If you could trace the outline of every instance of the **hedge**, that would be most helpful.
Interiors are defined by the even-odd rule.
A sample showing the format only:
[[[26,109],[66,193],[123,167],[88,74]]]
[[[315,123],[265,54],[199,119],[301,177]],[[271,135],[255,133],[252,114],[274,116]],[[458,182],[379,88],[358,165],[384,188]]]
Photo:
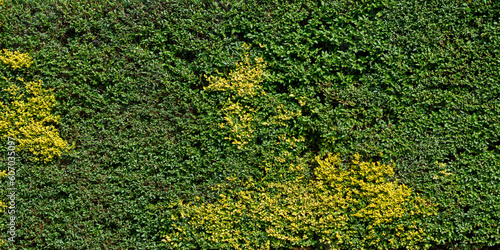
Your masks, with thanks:
[[[500,115],[498,58],[500,5],[497,1],[415,0],[310,1],[306,0],[273,1],[139,0],[116,1],[10,0],[0,7],[0,48],[30,54],[34,61],[30,68],[2,68],[0,77],[41,80],[45,89],[53,89],[57,104],[52,111],[62,121],[55,127],[66,142],[75,144],[75,149],[48,163],[30,161],[30,152],[23,153],[17,174],[19,221],[17,248],[167,248],[162,235],[176,231],[173,218],[183,208],[176,205],[179,200],[190,201],[193,205],[216,204],[220,197],[219,184],[227,190],[243,190],[239,182],[228,182],[227,178],[244,181],[265,179],[266,183],[280,183],[295,157],[306,163],[304,177],[315,180],[315,157],[339,153],[347,163],[359,152],[362,162],[377,162],[394,167],[394,179],[437,206],[437,215],[419,218],[434,247],[455,248],[491,247],[500,243],[500,197]],[[209,76],[227,78],[247,54],[250,59],[261,58],[266,65],[260,89],[266,93],[253,99],[233,99],[256,120],[275,121],[275,125],[255,128],[252,136],[241,137],[248,143],[239,149],[230,133],[231,127],[219,128],[228,121],[231,93],[205,89],[212,84]],[[276,171],[266,173],[263,162],[268,162]],[[314,239],[309,246],[320,247],[319,239]],[[251,49],[241,48],[243,44],[251,45]],[[7,169],[3,161],[0,170]],[[7,156],[6,148],[0,154]]]

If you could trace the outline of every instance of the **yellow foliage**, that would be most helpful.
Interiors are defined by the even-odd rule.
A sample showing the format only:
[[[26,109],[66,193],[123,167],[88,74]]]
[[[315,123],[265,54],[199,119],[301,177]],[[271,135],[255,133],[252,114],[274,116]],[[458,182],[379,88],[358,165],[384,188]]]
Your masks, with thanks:
[[[258,95],[261,88],[260,84],[263,80],[263,75],[265,66],[266,68],[266,63],[264,63],[262,58],[256,58],[256,65],[252,65],[249,60],[248,55],[246,53],[244,62],[240,62],[236,64],[236,70],[231,72],[230,73],[227,79],[223,77],[215,76],[205,76],[210,83],[210,85],[204,88],[204,90],[213,91],[229,91],[234,92],[235,95],[241,97],[252,97]]]
[[[233,94],[232,98],[229,98],[227,102],[223,104],[223,110],[227,115],[223,118],[227,123],[218,125],[222,128],[228,127],[231,135],[225,138],[230,140],[240,149],[251,141],[253,137],[254,127],[254,119],[253,115],[257,110],[234,101],[238,96],[245,99],[264,94],[261,90],[262,86],[259,84],[263,81],[264,69],[266,65],[262,58],[255,58],[255,65],[249,61],[249,54],[245,53],[244,61],[236,64],[236,70],[230,72],[227,78],[216,76],[205,76],[210,84],[203,90],[212,91],[225,91]],[[246,43],[242,46],[248,49]]]
[[[20,151],[24,149],[29,150],[34,156],[34,160],[47,162],[51,161],[54,157],[59,156],[65,151],[69,149],[68,143],[61,138],[57,130],[54,126],[49,124],[59,124],[59,116],[55,116],[50,113],[55,104],[55,96],[51,94],[51,90],[46,90],[42,88],[41,81],[27,82],[20,78],[18,79],[25,84],[24,91],[27,95],[26,97],[22,89],[14,84],[3,90],[8,92],[12,102],[5,104],[0,102],[1,111],[0,116],[0,131],[2,138],[15,137],[19,144],[15,149]]]
[[[417,243],[425,241],[425,231],[413,224],[409,225],[403,218],[406,217],[432,213],[434,208],[424,199],[414,194],[408,186],[399,184],[395,179],[393,167],[385,164],[360,161],[360,155],[355,155],[352,164],[345,165],[339,155],[328,154],[323,160],[319,155],[314,159],[318,166],[314,170],[315,179],[307,179],[312,168],[302,159],[287,150],[278,150],[273,162],[264,161],[261,166],[273,182],[267,179],[242,181],[234,177],[227,177],[228,182],[215,187],[211,190],[225,191],[215,203],[199,204],[200,198],[196,197],[197,205],[179,203],[178,215],[172,215],[175,231],[164,236],[163,241],[176,248],[185,243],[195,241],[207,248],[256,249],[282,248],[292,246],[306,246],[314,238],[334,249],[349,248],[372,248],[384,240],[385,248],[415,248]],[[240,149],[251,142],[258,125],[288,127],[295,118],[302,115],[300,110],[289,110],[281,104],[271,107],[273,115],[265,120],[257,117],[256,113],[262,106],[255,105],[255,97],[267,97],[266,93],[261,91],[265,65],[262,58],[257,58],[255,64],[251,64],[247,53],[242,63],[238,63],[236,68],[227,78],[211,76],[207,78],[210,84],[205,90],[210,91],[224,91],[233,95],[222,105],[225,123],[219,124],[220,128],[228,128],[229,136],[225,138],[231,140]],[[304,136],[292,137],[285,132],[278,135],[279,144],[286,144],[292,149],[305,140]],[[303,97],[298,97],[300,107],[306,104]],[[243,190],[234,190],[235,185]],[[244,48],[250,49],[245,43]]]
[[[267,126],[274,125],[288,127],[286,122],[301,115],[301,111],[293,112],[286,109],[281,105],[277,106],[276,111],[277,115],[271,116],[267,121],[259,121],[253,116],[260,108],[253,108],[248,105],[244,105],[233,101],[237,98],[250,99],[257,96],[268,95],[262,89],[261,83],[263,82],[266,64],[261,57],[255,58],[255,62],[251,63],[248,52],[244,57],[244,61],[236,64],[236,69],[230,72],[227,78],[216,76],[205,76],[211,85],[203,88],[208,91],[222,91],[231,93],[232,97],[227,100],[223,105],[222,111],[225,113],[225,124],[219,124],[220,128],[228,127],[230,131],[230,135],[224,139],[230,140],[241,149],[251,141],[254,137],[255,127],[259,124]],[[304,141],[304,138],[289,138],[284,134],[280,136],[282,143],[289,143],[291,149],[294,147],[296,142]],[[243,46],[246,50],[250,49],[250,45],[244,44]]]
[[[186,204],[181,206],[181,215],[189,219],[187,224],[175,225],[176,231],[169,235],[165,235],[165,241],[174,246],[188,236],[187,232],[191,230],[205,236],[205,240],[214,244],[219,243],[226,247],[238,249],[266,249],[288,245],[300,246],[306,240],[315,236],[319,237],[321,242],[329,245],[333,249],[339,249],[345,244],[349,245],[354,238],[363,240],[362,247],[369,247],[380,242],[380,238],[375,235],[375,227],[396,221],[410,210],[414,213],[423,213],[427,210],[417,208],[425,203],[424,199],[411,196],[411,189],[394,181],[388,181],[394,176],[393,167],[383,164],[354,161],[351,166],[345,168],[339,156],[330,154],[323,160],[316,156],[316,162],[320,165],[315,170],[316,179],[309,181],[304,178],[281,182],[262,182],[258,185],[252,180],[245,182],[247,189],[243,191],[229,191],[230,195],[222,195],[216,203],[197,205]],[[409,239],[415,241],[422,240],[425,233],[422,229],[398,225],[395,229],[399,236],[394,235],[399,242],[406,242],[406,247],[413,247]],[[367,233],[358,231],[349,224],[355,218],[362,219],[371,230]],[[306,166],[299,164],[290,167],[290,171],[300,173]],[[251,240],[250,235],[261,236],[268,241]],[[273,242],[270,247],[269,238]]]
[[[254,118],[252,114],[256,110],[251,108],[246,107],[242,107],[238,102],[234,103],[229,99],[225,106],[222,110],[226,112],[226,117],[224,117],[225,120],[230,129],[230,136],[225,138],[233,141],[233,144],[236,144],[241,150],[241,147],[249,143],[253,137],[253,125]]]
[[[29,68],[33,62],[32,58],[27,54],[23,53],[21,53],[18,51],[12,52],[4,48],[0,54],[0,61],[10,67],[14,69],[25,67]]]

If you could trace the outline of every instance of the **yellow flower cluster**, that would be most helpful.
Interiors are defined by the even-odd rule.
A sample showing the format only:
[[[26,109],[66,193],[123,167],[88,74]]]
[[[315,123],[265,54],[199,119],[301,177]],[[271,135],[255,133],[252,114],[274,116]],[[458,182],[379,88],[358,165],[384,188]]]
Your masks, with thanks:
[[[306,246],[309,239],[318,236],[321,242],[327,244],[333,249],[340,249],[351,244],[357,238],[358,246],[350,245],[354,248],[359,247],[371,248],[382,240],[377,235],[377,227],[389,223],[397,220],[410,210],[416,213],[423,213],[427,211],[417,207],[425,204],[425,200],[411,198],[411,191],[408,187],[387,180],[394,176],[393,167],[378,163],[358,162],[359,154],[351,166],[346,167],[338,155],[329,155],[323,160],[318,156],[315,161],[320,165],[315,169],[316,179],[297,178],[291,181],[263,183],[251,179],[241,184],[247,188],[243,191],[229,190],[229,194],[222,196],[215,204],[193,205],[181,205],[181,216],[188,219],[188,223],[175,225],[176,231],[165,236],[165,241],[175,247],[188,236],[188,232],[198,232],[198,237],[203,237],[206,241],[226,248],[243,249],[266,249],[290,246]],[[422,240],[425,233],[422,229],[412,225],[405,227],[400,223],[394,229],[395,233],[389,241],[394,242],[391,246],[396,248],[404,242],[406,247],[412,248],[411,242]],[[359,219],[365,221],[369,231],[360,231],[349,223]],[[307,166],[290,166],[291,171],[300,171]],[[389,232],[381,230],[385,234]]]
[[[19,69],[17,68],[25,67],[29,68],[33,62],[32,58],[27,54],[23,53],[21,53],[18,51],[12,52],[4,48],[0,54],[0,61],[4,64],[14,69]]]
[[[59,123],[59,116],[55,116],[50,113],[55,104],[55,96],[49,92],[52,90],[44,90],[41,85],[41,81],[26,82],[21,78],[18,79],[25,84],[24,91],[19,87],[14,84],[4,90],[11,96],[12,102],[7,104],[0,102],[1,111],[0,116],[0,132],[3,138],[11,137],[16,138],[19,143],[15,150],[21,150],[26,149],[33,153],[35,161],[40,161],[49,162],[55,157],[61,155],[64,151],[69,149],[68,143],[61,138],[55,126],[47,124],[55,124]]]

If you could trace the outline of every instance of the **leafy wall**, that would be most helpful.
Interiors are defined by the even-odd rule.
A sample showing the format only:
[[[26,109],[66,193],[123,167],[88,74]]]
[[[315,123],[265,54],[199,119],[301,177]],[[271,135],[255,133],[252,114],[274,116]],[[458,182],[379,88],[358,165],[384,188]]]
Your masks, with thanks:
[[[59,134],[71,144],[75,142],[75,151],[48,164],[24,162],[19,178],[21,221],[19,244],[24,247],[66,248],[98,246],[112,248],[167,248],[163,235],[174,232],[179,200],[193,202],[193,207],[217,203],[221,198],[217,187],[246,192],[242,183],[252,180],[279,183],[290,172],[290,163],[304,162],[309,170],[302,173],[305,179],[314,181],[314,157],[338,153],[350,163],[359,152],[361,162],[379,162],[393,167],[395,178],[388,177],[388,183],[396,181],[437,206],[437,215],[419,218],[433,246],[467,248],[500,245],[499,222],[500,127],[498,54],[500,5],[497,1],[414,0],[354,1],[152,1],[142,0],[120,1],[21,1],[14,0],[4,3],[0,16],[0,47],[13,51],[29,52],[34,60],[32,67],[2,70],[0,77],[42,80],[45,89],[52,89],[58,105],[53,108],[53,116],[60,116]],[[260,90],[246,99],[228,91],[207,91],[215,78],[207,79],[203,75],[227,78],[247,52],[251,60],[261,57],[266,64]],[[252,46],[251,50],[241,49],[244,43]],[[315,238],[310,244],[319,244]]]

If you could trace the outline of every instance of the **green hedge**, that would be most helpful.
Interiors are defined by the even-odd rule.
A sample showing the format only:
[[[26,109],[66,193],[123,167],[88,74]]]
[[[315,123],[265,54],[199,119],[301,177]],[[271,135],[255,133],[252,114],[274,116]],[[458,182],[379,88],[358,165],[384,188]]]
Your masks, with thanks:
[[[17,174],[19,223],[17,248],[160,248],[163,233],[173,230],[171,217],[179,208],[172,205],[179,199],[195,202],[214,202],[220,193],[211,189],[233,177],[243,180],[262,178],[265,174],[259,165],[278,156],[285,148],[277,148],[277,135],[302,136],[306,139],[298,144],[293,154],[307,160],[318,154],[339,153],[346,158],[359,151],[363,158],[388,164],[393,160],[397,178],[416,192],[440,205],[438,216],[421,218],[438,246],[467,248],[500,245],[500,145],[499,25],[500,3],[494,0],[476,1],[371,0],[353,1],[208,1],[204,0],[164,1],[131,0],[125,1],[23,1],[11,0],[0,7],[0,48],[30,53],[35,62],[30,68],[14,71],[2,67],[0,79],[18,76],[42,81],[45,88],[54,88],[58,103],[54,113],[62,117],[58,129],[65,140],[76,145],[74,152],[47,165],[22,160]],[[301,110],[302,116],[288,121],[289,126],[270,130],[262,129],[247,149],[239,150],[218,128],[224,117],[221,107],[227,96],[202,90],[210,84],[203,75],[227,75],[244,54],[243,43],[251,44],[250,58],[263,57],[268,75],[262,86],[269,96],[259,100],[263,118],[275,115],[280,104],[287,110]],[[279,176],[266,176],[269,181],[279,181]],[[6,225],[7,216],[0,218]]]

